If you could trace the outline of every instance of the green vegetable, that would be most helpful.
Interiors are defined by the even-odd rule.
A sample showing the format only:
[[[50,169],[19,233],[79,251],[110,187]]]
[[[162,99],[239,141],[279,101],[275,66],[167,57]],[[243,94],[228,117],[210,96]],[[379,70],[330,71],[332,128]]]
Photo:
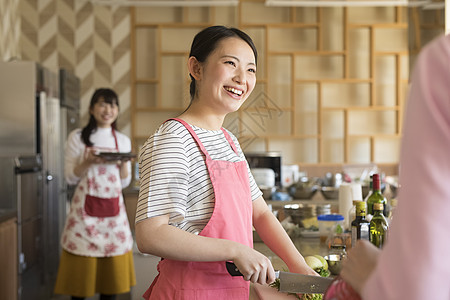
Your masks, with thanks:
[[[314,270],[322,277],[329,277],[330,275],[330,271],[324,268],[322,268]]]
[[[321,300],[323,299],[323,295],[321,294],[304,294],[301,299],[302,300]]]
[[[277,278],[274,282],[269,285],[271,287],[276,288],[279,292],[280,286],[280,280]],[[292,295],[296,297],[297,299],[302,300],[297,294],[293,293],[289,293],[287,294]]]

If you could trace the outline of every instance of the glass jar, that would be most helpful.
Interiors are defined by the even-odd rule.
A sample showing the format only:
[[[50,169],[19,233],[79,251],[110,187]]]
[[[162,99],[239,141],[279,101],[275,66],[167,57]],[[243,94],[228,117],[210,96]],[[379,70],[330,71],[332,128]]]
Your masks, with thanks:
[[[336,228],[338,224],[342,230],[343,232],[344,226],[344,216],[337,214],[326,214],[324,215],[320,215],[317,217],[318,221],[319,232],[320,238],[321,243],[324,243],[329,237],[329,235],[333,233],[334,228]]]

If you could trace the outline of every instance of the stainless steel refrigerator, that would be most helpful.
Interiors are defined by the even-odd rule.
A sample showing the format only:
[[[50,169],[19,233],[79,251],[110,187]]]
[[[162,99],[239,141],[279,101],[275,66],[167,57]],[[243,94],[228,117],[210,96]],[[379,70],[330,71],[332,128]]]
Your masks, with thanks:
[[[69,133],[75,129],[80,127],[80,95],[81,83],[79,78],[72,72],[66,69],[60,69],[59,73],[60,83],[60,94],[61,116],[61,139],[64,144],[67,139]],[[68,185],[63,181],[63,198],[67,199],[69,203],[74,193],[75,186]],[[63,149],[62,147],[62,156],[64,156]]]
[[[64,217],[61,213],[61,193],[63,181],[61,147],[62,149],[59,91],[59,73],[50,71],[33,62],[24,61],[0,62],[0,163],[3,167],[2,177],[9,179],[13,178],[11,184],[0,185],[0,193],[14,195],[0,199],[0,208],[13,208],[18,211],[19,287],[18,294],[20,299],[50,299],[59,259],[59,244],[61,221]]]

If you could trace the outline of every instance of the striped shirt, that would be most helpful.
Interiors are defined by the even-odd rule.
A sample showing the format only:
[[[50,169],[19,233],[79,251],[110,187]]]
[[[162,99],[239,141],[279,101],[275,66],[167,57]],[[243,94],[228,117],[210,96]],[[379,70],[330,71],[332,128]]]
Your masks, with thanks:
[[[162,124],[159,128],[146,142],[142,148],[139,156],[140,188],[136,216],[136,223],[154,216],[169,215],[169,224],[189,232],[198,234],[208,222],[213,212],[215,200],[213,188],[206,165],[204,155],[187,129],[178,121],[170,120]],[[213,160],[221,160],[233,162],[246,161],[236,137],[228,131],[238,151],[238,155],[234,152],[221,130],[208,130],[191,125],[200,140]],[[252,200],[256,200],[262,193],[258,187],[247,165]]]

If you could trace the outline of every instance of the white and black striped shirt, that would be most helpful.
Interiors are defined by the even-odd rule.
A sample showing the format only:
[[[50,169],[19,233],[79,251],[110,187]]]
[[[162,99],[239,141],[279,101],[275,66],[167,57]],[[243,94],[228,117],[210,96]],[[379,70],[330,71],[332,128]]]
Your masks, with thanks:
[[[178,121],[170,120],[162,124],[159,128],[146,142],[142,148],[139,156],[140,188],[136,216],[136,223],[148,218],[170,214],[169,224],[173,225],[189,232],[197,234],[202,230],[209,220],[213,212],[215,199],[213,189],[203,154],[194,139],[186,128]],[[233,162],[246,161],[236,137],[228,131],[238,151],[238,155],[234,152],[221,130],[208,130],[191,125],[200,140],[213,160],[223,160]],[[256,199],[263,194],[258,188],[247,164],[252,201]]]

